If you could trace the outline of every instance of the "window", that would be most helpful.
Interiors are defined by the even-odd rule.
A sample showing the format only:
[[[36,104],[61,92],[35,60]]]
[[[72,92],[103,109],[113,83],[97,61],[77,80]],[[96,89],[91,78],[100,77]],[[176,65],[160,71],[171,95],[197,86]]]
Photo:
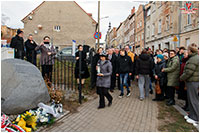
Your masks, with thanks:
[[[186,38],[186,46],[189,46],[190,42],[190,38]]]
[[[161,18],[158,23],[158,33],[161,33]]]
[[[161,44],[158,45],[159,51],[161,48]]]
[[[54,30],[56,31],[60,31],[61,27],[59,26],[54,26]]]
[[[135,41],[136,43],[137,41],[137,35]]]
[[[151,37],[150,36],[150,26],[147,26],[147,38]]]
[[[169,30],[170,28],[170,16],[168,14],[166,17],[166,30]]]
[[[191,14],[188,14],[187,17],[187,24],[191,24]]]
[[[142,21],[140,21],[140,28],[142,25]]]
[[[155,22],[152,26],[152,37],[154,35],[155,31]]]
[[[148,9],[147,12],[147,16],[150,16],[150,9]]]
[[[144,37],[144,33],[142,33],[142,37],[141,37],[143,41]]]
[[[139,28],[139,22],[137,25],[137,28]]]
[[[140,35],[138,38],[138,42],[140,42]]]

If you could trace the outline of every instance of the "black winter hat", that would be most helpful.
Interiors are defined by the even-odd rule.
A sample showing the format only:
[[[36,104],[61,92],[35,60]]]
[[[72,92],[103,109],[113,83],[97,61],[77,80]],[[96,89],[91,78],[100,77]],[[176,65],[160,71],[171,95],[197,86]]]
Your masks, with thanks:
[[[107,57],[107,53],[104,51],[99,55],[102,56]]]
[[[18,29],[17,31],[17,35],[18,35],[23,32],[22,30]]]

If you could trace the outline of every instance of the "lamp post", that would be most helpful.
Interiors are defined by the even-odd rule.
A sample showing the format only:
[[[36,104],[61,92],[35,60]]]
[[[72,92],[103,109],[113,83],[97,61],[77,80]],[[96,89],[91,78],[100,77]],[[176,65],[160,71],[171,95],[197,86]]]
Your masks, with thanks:
[[[100,1],[98,1],[98,49],[100,45],[99,43],[99,39],[100,27]]]

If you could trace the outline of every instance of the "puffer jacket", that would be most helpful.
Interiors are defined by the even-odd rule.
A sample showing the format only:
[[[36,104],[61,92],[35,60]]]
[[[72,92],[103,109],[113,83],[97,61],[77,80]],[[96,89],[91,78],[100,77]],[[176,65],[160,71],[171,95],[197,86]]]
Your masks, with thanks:
[[[189,60],[187,61],[185,66],[184,69],[183,73],[180,78],[181,81],[192,82],[199,82],[199,57],[197,53],[192,53],[194,54],[189,55]]]
[[[98,62],[100,65],[100,72],[105,76],[97,76],[96,86],[99,87],[110,88],[111,82],[112,68],[111,62],[108,60],[107,60],[102,64],[101,65],[101,60],[98,61]]]
[[[167,81],[167,86],[175,87],[179,86],[179,81],[180,65],[179,58],[180,57],[176,56],[172,58],[169,58],[167,64],[167,68],[164,68],[164,72],[168,73],[167,74],[167,78],[168,82]]]
[[[136,63],[136,75],[142,74],[143,75],[150,75],[152,73],[153,69],[153,61],[151,57],[149,56],[151,55],[145,54],[141,54],[138,59]]]

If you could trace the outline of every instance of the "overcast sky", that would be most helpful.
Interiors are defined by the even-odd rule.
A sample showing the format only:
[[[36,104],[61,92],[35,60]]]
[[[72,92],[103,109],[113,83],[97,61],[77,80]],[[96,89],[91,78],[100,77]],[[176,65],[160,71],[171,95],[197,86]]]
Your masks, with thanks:
[[[105,36],[108,28],[109,22],[111,22],[111,26],[114,27],[118,27],[120,23],[121,22],[125,20],[131,12],[131,9],[135,6],[136,10],[140,6],[138,5],[147,3],[148,2],[137,1],[139,2],[127,1],[101,1],[101,10],[100,12],[101,18],[109,16],[108,18],[101,19],[100,24],[100,30],[102,33],[102,37],[101,42],[105,41]],[[43,1],[39,1],[33,0],[35,1],[2,1],[1,4],[1,23],[13,28],[23,28],[23,24],[21,21],[22,17],[23,18],[41,3]],[[93,18],[97,21],[98,11],[98,2],[96,1],[86,1],[81,0],[83,1],[76,1],[87,13],[91,13],[93,14]]]

